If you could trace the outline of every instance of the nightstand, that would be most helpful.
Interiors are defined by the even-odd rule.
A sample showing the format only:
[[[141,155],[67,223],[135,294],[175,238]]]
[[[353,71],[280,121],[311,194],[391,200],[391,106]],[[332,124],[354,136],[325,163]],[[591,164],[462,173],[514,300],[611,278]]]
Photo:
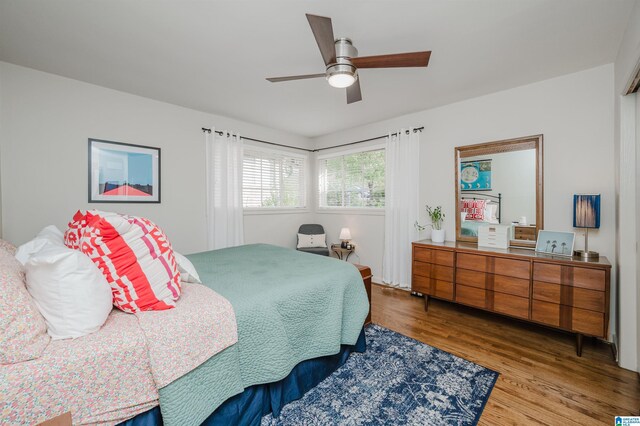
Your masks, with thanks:
[[[514,240],[519,240],[536,241],[536,225],[514,225]]]
[[[370,309],[369,307],[369,312],[367,316],[365,321],[365,325],[371,323],[371,289],[372,273],[370,267],[357,264],[353,264],[357,267],[361,274],[367,295],[369,303]]]
[[[331,246],[331,250],[337,255],[338,259],[347,261],[351,253],[355,252],[355,246],[353,246],[353,244],[351,249],[342,248],[340,244],[332,244]]]
[[[60,415],[54,418],[50,419],[38,424],[38,426],[72,426],[72,417],[70,411]]]

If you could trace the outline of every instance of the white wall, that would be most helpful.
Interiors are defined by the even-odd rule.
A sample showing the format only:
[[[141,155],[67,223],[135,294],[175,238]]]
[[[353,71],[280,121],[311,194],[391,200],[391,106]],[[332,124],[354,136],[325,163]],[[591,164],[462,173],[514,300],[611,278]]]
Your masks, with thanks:
[[[425,126],[421,136],[421,172],[416,181],[420,188],[420,205],[442,205],[447,217],[445,225],[448,240],[455,240],[454,147],[485,142],[539,134],[544,134],[544,217],[546,230],[572,231],[572,197],[574,193],[596,192],[602,194],[601,229],[590,233],[591,247],[614,260],[615,254],[615,201],[613,131],[613,65],[605,65],[600,67],[461,102],[315,138],[316,148],[383,135],[400,128]],[[360,244],[358,252],[362,259],[378,261],[370,264],[376,277],[380,277],[384,232],[384,219],[378,216],[375,220],[359,215],[317,215],[318,222],[328,227],[335,228],[349,220],[354,234],[367,236],[368,244]],[[576,248],[583,247],[583,239],[578,235]],[[427,220],[424,211],[420,221]]]
[[[637,361],[635,370],[640,371],[640,312],[637,311],[640,306],[640,251],[638,248],[638,243],[640,240],[640,217],[636,216],[636,303],[635,307],[636,313],[636,348],[637,346],[636,355]],[[636,94],[636,179],[636,213],[640,211],[640,168],[637,167],[640,165],[640,95]]]
[[[640,315],[638,311],[640,304],[640,285],[637,280],[640,274],[636,253],[638,241],[630,232],[639,226],[636,208],[638,204],[636,184],[636,178],[638,163],[635,156],[633,158],[628,155],[636,150],[635,131],[640,124],[636,119],[635,101],[628,97],[623,97],[640,60],[640,2],[636,2],[635,6],[631,13],[614,65],[614,91],[615,109],[614,142],[616,181],[616,190],[618,213],[616,228],[618,239],[617,274],[618,306],[618,344],[619,364],[623,367],[636,371],[640,370]]]
[[[1,185],[2,187],[2,181],[1,177],[2,175],[1,171],[2,157],[2,152],[1,148],[2,144],[2,139],[3,117],[1,112],[1,108],[3,96],[2,87],[2,80],[0,77],[0,239],[3,235],[2,230],[2,190]]]
[[[237,131],[247,136],[308,148],[310,141],[306,138],[228,118],[200,112],[5,63],[0,63],[0,86],[2,90],[0,109],[0,168],[2,184],[2,226],[4,238],[16,244],[25,242],[47,224],[55,224],[63,230],[76,209],[94,208],[124,212],[149,217],[162,227],[171,239],[176,250],[187,253],[206,250],[205,185],[204,143],[201,126]],[[87,141],[89,137],[158,147],[162,148],[162,204],[87,204]],[[298,225],[312,220],[312,213],[285,215],[245,215],[245,238],[247,242],[265,242],[293,246]]]

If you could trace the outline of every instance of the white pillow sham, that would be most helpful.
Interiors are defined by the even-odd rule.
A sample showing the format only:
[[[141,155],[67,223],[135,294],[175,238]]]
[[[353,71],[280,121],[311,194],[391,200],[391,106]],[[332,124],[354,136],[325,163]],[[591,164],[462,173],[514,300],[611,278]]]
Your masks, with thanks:
[[[485,221],[492,224],[498,224],[499,222],[497,218],[497,215],[498,205],[494,204],[488,202],[485,207]]]
[[[41,247],[29,256],[25,263],[26,281],[27,289],[33,298],[47,325],[48,333],[54,340],[80,337],[98,331],[104,323],[112,309],[112,295],[110,286],[99,269],[86,255],[81,252],[47,240],[42,244],[43,238],[37,237],[33,245]]]
[[[326,234],[312,234],[310,235],[298,233],[298,241],[297,248],[327,248],[326,241]]]
[[[49,225],[40,231],[35,238],[20,246],[17,250],[15,256],[18,261],[23,265],[26,263],[30,256],[36,253],[40,250],[48,243],[64,246],[64,234],[54,225]]]
[[[174,254],[180,275],[180,282],[195,283],[201,284],[202,283],[196,270],[192,263],[184,256],[174,250]]]

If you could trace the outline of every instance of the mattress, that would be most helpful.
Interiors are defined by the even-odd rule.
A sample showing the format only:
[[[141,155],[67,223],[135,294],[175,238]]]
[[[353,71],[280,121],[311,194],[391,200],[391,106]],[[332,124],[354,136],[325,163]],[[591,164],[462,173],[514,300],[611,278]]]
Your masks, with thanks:
[[[187,256],[195,266],[203,283],[230,301],[235,311],[238,328],[238,343],[224,350],[194,370],[160,390],[160,406],[165,426],[200,424],[224,401],[253,385],[279,381],[285,377],[302,361],[338,353],[343,345],[354,345],[357,341],[369,309],[369,305],[361,275],[355,266],[344,261],[264,244],[255,244],[201,253]]]
[[[114,310],[98,332],[80,338],[52,341],[40,358],[30,361],[0,366],[0,410],[2,423],[18,425],[38,423],[68,411],[72,411],[74,424],[115,424],[158,405],[158,391],[154,381],[147,353],[145,337],[135,316]]]
[[[461,222],[461,235],[466,236],[478,236],[478,229],[480,226],[493,224],[491,222],[476,220],[466,220]]]
[[[30,361],[0,366],[0,424],[36,424],[70,410],[74,424],[117,424],[159,404],[159,389],[196,368],[216,354],[237,342],[237,331],[234,313],[228,301],[203,285],[183,283],[183,292],[174,309],[130,314],[115,310],[111,312],[106,322],[98,332],[78,338],[52,341],[41,357]]]

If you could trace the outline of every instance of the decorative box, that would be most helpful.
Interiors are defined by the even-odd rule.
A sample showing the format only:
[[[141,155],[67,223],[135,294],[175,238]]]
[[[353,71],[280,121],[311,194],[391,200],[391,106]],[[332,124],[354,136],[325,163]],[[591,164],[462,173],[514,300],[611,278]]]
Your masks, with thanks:
[[[493,224],[489,225],[478,226],[478,246],[490,247],[494,248],[507,249],[509,244],[509,238],[511,234],[511,225],[506,225]]]

